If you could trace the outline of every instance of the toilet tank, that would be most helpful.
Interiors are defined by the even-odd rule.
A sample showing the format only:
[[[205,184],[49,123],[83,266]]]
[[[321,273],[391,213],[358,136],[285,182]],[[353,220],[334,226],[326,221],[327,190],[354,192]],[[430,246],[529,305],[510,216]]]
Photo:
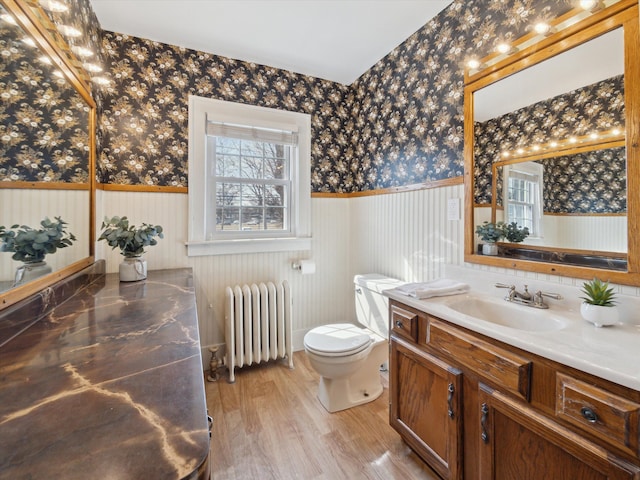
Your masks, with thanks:
[[[385,338],[389,337],[388,308],[388,297],[383,296],[382,292],[387,289],[395,288],[406,283],[396,279],[379,274],[365,274],[363,275],[355,275],[354,280],[356,317],[359,324],[377,333]]]

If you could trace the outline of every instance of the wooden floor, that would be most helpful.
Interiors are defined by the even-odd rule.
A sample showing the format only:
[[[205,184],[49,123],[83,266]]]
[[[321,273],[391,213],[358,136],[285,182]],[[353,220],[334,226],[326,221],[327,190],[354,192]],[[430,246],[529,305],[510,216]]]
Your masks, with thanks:
[[[210,415],[214,418],[211,452],[212,479],[216,480],[281,479],[421,479],[434,480],[439,478],[423,464],[388,424],[388,389],[384,377],[385,389],[380,398],[367,404],[330,415],[317,400],[318,375],[310,366],[304,352],[295,352],[293,371],[280,362],[236,370],[236,384],[227,384],[226,377],[212,383],[206,382],[207,403]]]

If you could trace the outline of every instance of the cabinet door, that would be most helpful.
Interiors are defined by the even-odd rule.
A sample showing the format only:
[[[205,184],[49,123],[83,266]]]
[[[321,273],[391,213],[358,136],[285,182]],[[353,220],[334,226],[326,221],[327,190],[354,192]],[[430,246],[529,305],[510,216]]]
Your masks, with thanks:
[[[392,335],[391,342],[390,365],[390,423],[413,449],[421,457],[440,475],[445,479],[462,479],[462,415],[461,372],[432,356],[421,351],[413,345]]]
[[[481,479],[512,480],[532,480],[536,479],[573,480],[635,479],[640,478],[640,468],[613,456],[606,450],[588,441],[541,414],[503,394],[492,389],[484,384],[480,384],[479,393],[480,424],[479,453],[480,462],[479,469]]]

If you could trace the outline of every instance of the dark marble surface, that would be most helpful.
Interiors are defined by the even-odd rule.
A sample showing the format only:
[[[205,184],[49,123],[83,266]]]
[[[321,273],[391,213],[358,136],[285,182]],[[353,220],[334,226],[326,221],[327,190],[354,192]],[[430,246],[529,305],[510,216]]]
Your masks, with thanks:
[[[0,479],[28,479],[171,479],[207,477],[209,441],[195,298],[190,268],[150,272],[147,281],[120,283],[117,275],[99,276],[66,301],[58,304],[0,347]]]

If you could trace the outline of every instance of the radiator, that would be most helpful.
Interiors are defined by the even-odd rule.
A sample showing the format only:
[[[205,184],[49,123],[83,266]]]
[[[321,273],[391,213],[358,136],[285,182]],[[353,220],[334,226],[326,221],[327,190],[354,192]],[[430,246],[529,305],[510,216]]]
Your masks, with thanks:
[[[284,358],[288,360],[289,368],[293,368],[292,327],[292,306],[290,288],[286,280],[279,285],[271,282],[225,288],[225,338],[226,346],[225,363],[229,372],[229,383],[235,382],[235,367],[242,367],[266,361]]]

